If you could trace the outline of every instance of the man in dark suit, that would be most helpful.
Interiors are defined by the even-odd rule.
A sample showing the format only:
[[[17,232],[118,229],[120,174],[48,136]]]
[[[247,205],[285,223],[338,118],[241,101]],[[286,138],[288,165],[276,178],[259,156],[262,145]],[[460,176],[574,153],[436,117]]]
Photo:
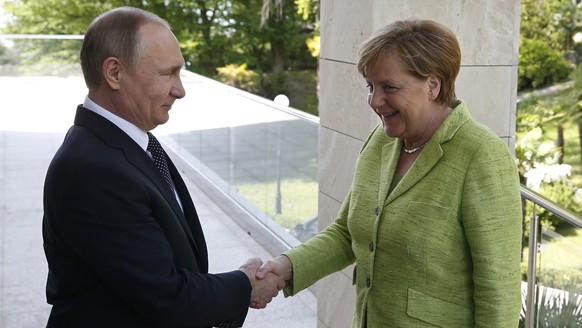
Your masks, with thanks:
[[[106,12],[95,19],[87,30],[81,51],[81,65],[89,92],[84,103],[77,108],[75,120],[50,165],[45,182],[43,228],[44,248],[49,267],[47,286],[47,301],[53,305],[47,327],[211,327],[242,327],[250,303],[266,306],[284,285],[283,280],[274,274],[265,280],[255,280],[255,273],[260,264],[260,259],[249,259],[239,270],[218,274],[209,274],[206,244],[194,205],[180,174],[149,131],[166,122],[173,102],[186,95],[180,79],[180,71],[184,64],[178,42],[165,21],[150,13],[132,7],[123,7]]]

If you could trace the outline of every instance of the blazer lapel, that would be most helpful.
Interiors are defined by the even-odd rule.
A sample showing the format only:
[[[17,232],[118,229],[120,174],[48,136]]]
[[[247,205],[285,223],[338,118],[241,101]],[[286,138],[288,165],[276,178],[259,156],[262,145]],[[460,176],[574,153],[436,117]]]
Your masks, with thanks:
[[[396,138],[392,138],[391,141],[386,144],[382,147],[382,153],[381,162],[389,164],[388,168],[380,170],[380,180],[378,199],[378,204],[383,204],[388,203],[389,194],[388,196],[390,184],[391,186],[392,182],[396,168],[401,147],[401,143]]]
[[[436,164],[443,155],[443,152],[439,142],[429,142],[423,149],[419,156],[399,183],[388,197],[387,202],[390,202],[404,193],[411,188],[429,172]],[[402,146],[399,146],[399,152]],[[401,141],[397,142],[402,145]]]
[[[425,146],[419,156],[399,183],[386,199],[385,205],[389,203],[410,189],[424,177],[438,162],[442,157],[444,153],[442,145],[453,137],[456,132],[470,117],[464,102],[459,102],[453,111],[437,130]],[[386,185],[382,184],[380,192],[380,195],[386,195],[396,168],[397,161],[402,147],[402,141],[396,138],[394,142],[386,144],[383,149],[383,161],[393,159],[389,168],[386,173],[382,173],[382,181],[387,181]]]

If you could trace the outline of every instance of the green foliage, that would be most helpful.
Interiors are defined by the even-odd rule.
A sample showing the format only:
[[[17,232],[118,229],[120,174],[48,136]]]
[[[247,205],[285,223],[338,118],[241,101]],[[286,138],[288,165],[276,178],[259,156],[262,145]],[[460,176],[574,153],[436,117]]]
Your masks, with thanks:
[[[247,65],[234,65],[230,64],[223,67],[218,68],[219,80],[234,87],[241,89],[254,94],[265,95],[265,98],[272,99],[279,94],[284,94],[289,97],[291,107],[313,115],[318,117],[318,106],[317,93],[312,91],[317,89],[317,76],[313,74],[313,70],[287,70],[278,75],[279,81],[270,81],[273,75],[266,73],[259,73],[248,69]]]
[[[540,279],[543,279],[543,284],[547,286],[551,286],[553,288],[564,290],[574,291],[579,293],[582,292],[582,271],[578,268],[568,268],[556,270],[557,269],[546,269],[542,268],[539,272]]]
[[[542,183],[539,189],[535,190],[536,192],[567,210],[578,216],[582,216],[582,205],[576,195],[577,188],[576,188],[567,180],[559,180]],[[535,206],[535,213],[539,218],[543,227],[554,230],[558,229],[563,225],[570,225],[562,219],[556,216],[551,212],[539,206]],[[526,211],[525,226],[529,227],[530,218],[533,212],[533,204],[529,201],[526,206]],[[527,236],[529,236],[529,229],[523,233]]]
[[[539,301],[535,318],[537,323],[534,327],[561,328],[573,328],[582,326],[582,307],[579,301],[582,294],[578,293],[571,293],[567,296],[559,291],[546,288],[538,288],[537,291]],[[522,301],[522,310],[520,314],[520,319],[518,327],[525,327],[525,303]]]
[[[308,40],[315,40],[319,33],[319,2],[314,0],[262,0],[234,1],[214,0],[176,1],[110,0],[80,1],[73,0],[17,0],[5,3],[4,11],[14,17],[1,32],[21,34],[82,34],[95,16],[106,10],[121,6],[134,6],[157,14],[169,22],[180,43],[188,70],[213,78],[224,79],[224,72],[218,72],[216,68],[245,65],[255,75],[242,77],[241,87],[260,96],[271,98],[274,94],[285,93],[287,88],[287,70],[309,70],[316,76],[317,58],[311,55],[317,46],[311,41],[311,48],[306,44]],[[51,56],[56,63],[66,59],[71,63],[76,63],[80,46],[76,44],[61,43],[61,48],[46,42],[33,41],[20,42],[18,51],[29,63],[47,60],[43,54],[58,54],[58,60]],[[273,15],[260,15],[265,4]],[[310,94],[318,94],[315,87]]]
[[[548,1],[553,14],[551,17],[551,24],[555,29],[556,39],[561,42],[560,47],[563,51],[568,51],[573,48],[573,37],[575,33],[581,31],[582,25],[582,5],[578,4],[574,1]]]
[[[305,21],[312,21],[319,22],[319,0],[294,0],[295,4],[297,8],[297,13],[301,15],[302,19]]]
[[[522,0],[521,3],[520,30],[520,37],[527,39],[544,41],[554,48],[558,48],[559,44],[557,35],[556,35],[554,26],[551,23],[552,11],[550,5],[550,1],[528,0]]]
[[[553,48],[548,44],[540,40],[521,38],[519,55],[518,78],[518,89],[535,88],[558,82],[568,77],[572,69],[567,61],[563,58],[560,50]]]
[[[577,198],[576,192],[577,188],[573,187],[569,181],[565,179],[549,182],[542,185],[538,192],[562,207],[571,211],[579,216],[582,216],[582,205]],[[551,222],[554,227],[565,221],[560,220],[549,212],[542,209],[538,210],[538,215],[542,218],[547,218],[547,221]]]
[[[571,226],[567,228],[563,227],[559,229],[559,233],[566,237],[557,237],[544,234],[541,251],[538,255],[538,268],[536,272],[537,292],[536,317],[538,323],[537,327],[579,327],[582,322],[582,305],[580,297],[582,297],[582,259],[579,246],[582,239],[582,230]],[[526,290],[522,288],[522,310],[520,316],[520,327],[524,327],[526,304]],[[521,263],[522,280],[527,281],[527,262]]]
[[[275,214],[275,200],[276,182],[271,182],[264,184],[259,184],[255,183],[247,184],[237,184],[237,189],[241,195],[274,220],[284,228],[289,229],[296,225],[304,222],[314,216],[313,210],[317,208],[317,182],[308,182],[303,180],[291,179],[284,179],[281,181],[282,205],[282,209],[281,214]]]
[[[544,163],[551,164],[555,162],[555,153],[560,149],[556,149],[552,140],[548,140],[545,128],[548,127],[547,123],[554,120],[555,114],[552,110],[551,101],[532,97],[527,101],[522,103],[517,106],[517,138],[515,150],[519,172],[525,184],[525,176],[527,172],[533,169],[536,163]]]
[[[574,36],[582,31],[582,5],[572,1],[552,0],[521,0],[520,42],[518,76],[518,90],[549,85],[567,77],[570,70],[567,63],[576,65],[582,57],[582,44],[574,42]]]
[[[237,88],[243,88],[243,89],[251,83],[253,79],[257,74],[247,69],[247,65],[245,64],[237,65],[229,64],[225,66],[217,68],[220,80],[225,83]]]
[[[317,82],[318,84],[317,76],[313,74],[313,72],[309,70],[298,70],[296,71],[287,71],[287,91],[284,93],[290,98],[290,106],[297,109],[300,109],[305,112],[318,117],[318,103],[317,94],[311,90],[317,90]]]
[[[12,50],[14,48],[8,48],[1,44],[0,42],[0,65],[2,66],[12,64],[16,64],[18,61],[18,57],[16,53]]]
[[[10,1],[4,3],[4,11],[10,14],[14,17],[2,32],[6,33],[23,34],[83,34],[85,30],[94,17],[101,12],[112,8],[117,5],[121,5],[123,1],[88,1],[66,0],[29,0],[27,1]]]
[[[558,159],[563,150],[557,147],[553,138],[549,136],[549,131],[553,131],[557,124],[574,124],[573,116],[567,112],[572,107],[567,99],[571,94],[571,90],[566,90],[558,94],[544,98],[531,97],[517,106],[517,137],[515,149],[516,159],[521,182],[562,207],[582,216],[582,205],[576,196],[577,187],[572,182],[570,178],[570,165],[560,165]],[[554,229],[563,221],[542,208],[536,206],[536,213],[544,226]],[[528,224],[532,211],[532,206],[529,202],[525,208],[526,212],[525,223]],[[528,230],[524,233],[527,237]]]
[[[320,36],[317,36],[317,35],[312,38],[310,38],[306,40],[306,44],[312,56],[318,58],[320,53]]]

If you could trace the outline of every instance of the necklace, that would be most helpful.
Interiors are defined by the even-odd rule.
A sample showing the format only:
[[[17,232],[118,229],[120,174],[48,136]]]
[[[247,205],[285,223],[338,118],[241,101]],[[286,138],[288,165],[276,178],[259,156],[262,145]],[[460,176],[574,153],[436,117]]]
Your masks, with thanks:
[[[405,153],[410,154],[414,153],[422,149],[425,145],[424,143],[423,145],[410,149],[406,149],[403,144],[403,146],[402,150],[403,149]]]

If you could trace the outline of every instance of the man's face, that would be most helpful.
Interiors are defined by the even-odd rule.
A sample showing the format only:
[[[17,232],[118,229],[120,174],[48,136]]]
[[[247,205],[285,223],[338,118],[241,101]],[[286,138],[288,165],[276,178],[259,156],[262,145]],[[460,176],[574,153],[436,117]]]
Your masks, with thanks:
[[[149,23],[142,26],[140,30],[142,37],[142,51],[135,69],[131,71],[125,69],[120,80],[120,95],[123,103],[121,116],[145,131],[153,130],[158,125],[166,123],[169,118],[169,112],[175,100],[184,97],[185,93],[180,76],[180,70],[185,65],[178,42],[172,32],[161,24]]]

